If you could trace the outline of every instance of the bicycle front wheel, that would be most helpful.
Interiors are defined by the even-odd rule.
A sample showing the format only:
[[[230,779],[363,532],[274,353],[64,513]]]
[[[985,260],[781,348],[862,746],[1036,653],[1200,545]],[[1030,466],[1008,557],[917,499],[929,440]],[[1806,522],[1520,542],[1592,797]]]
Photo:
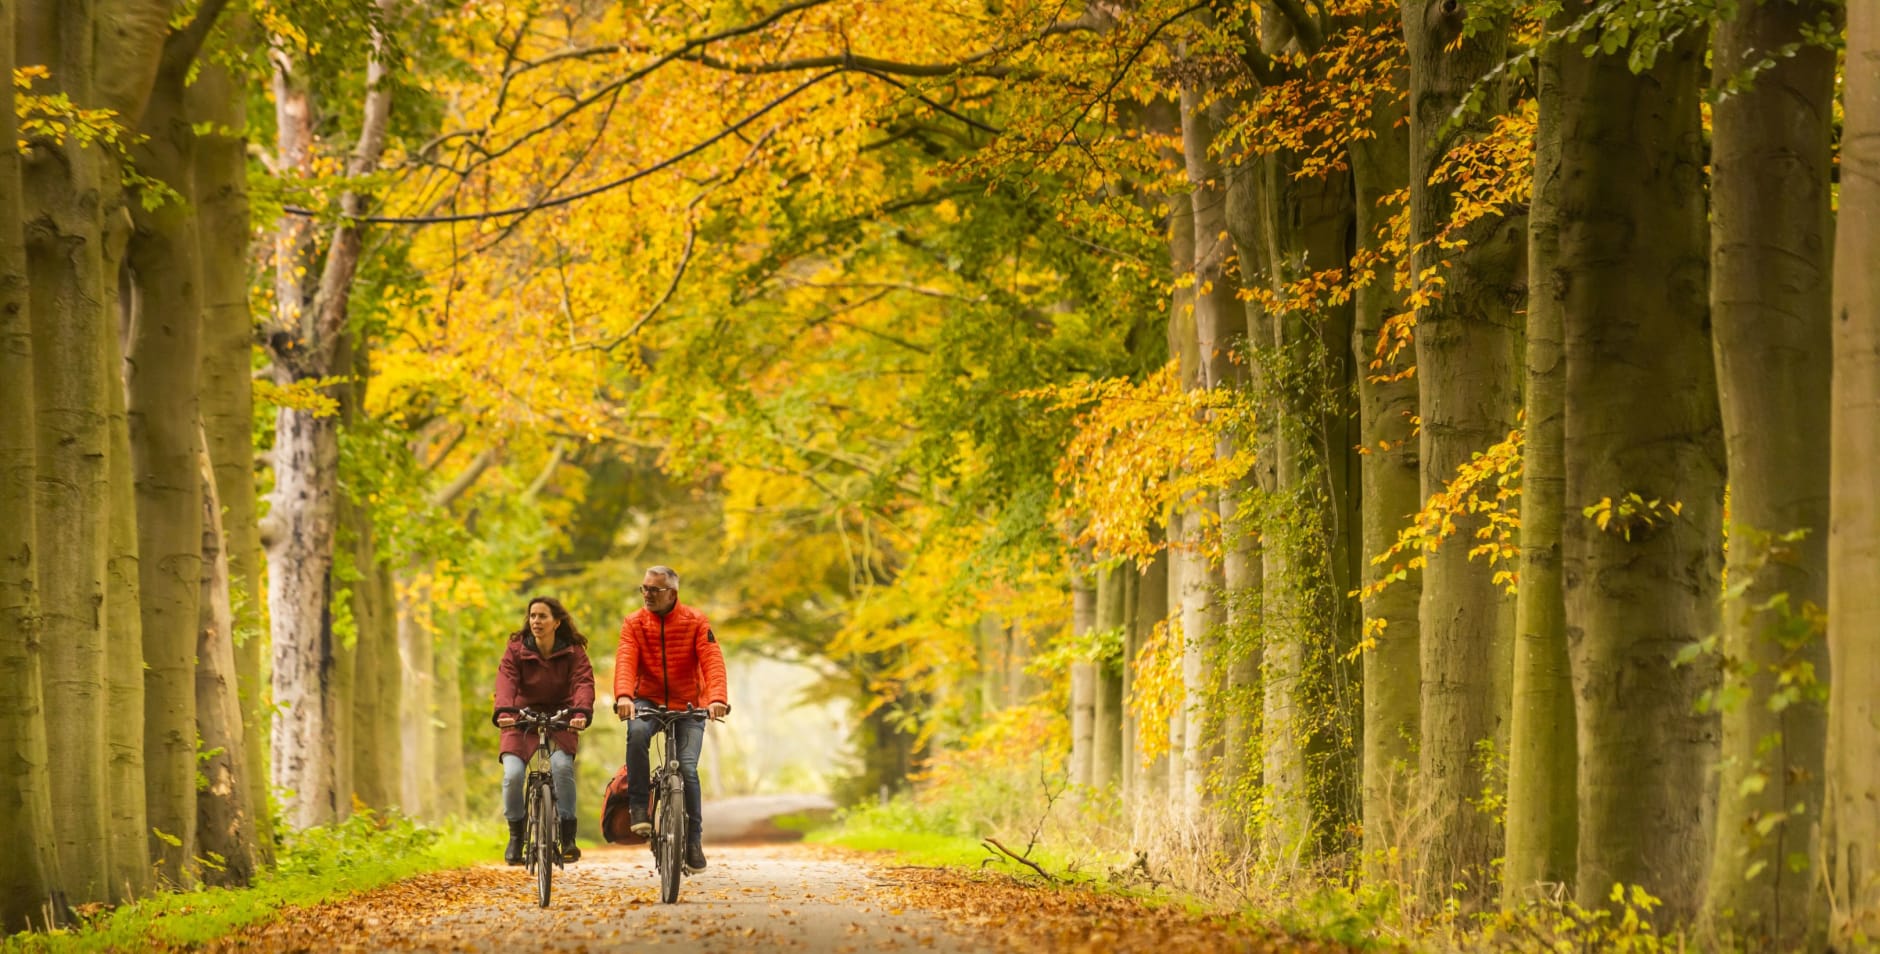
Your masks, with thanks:
[[[535,845],[539,903],[544,909],[550,905],[553,867],[558,861],[557,830],[554,801],[548,785],[544,784],[537,788],[534,822],[538,835]]]
[[[659,841],[656,861],[661,879],[661,901],[668,904],[676,903],[679,896],[684,863],[685,816],[682,791],[670,785],[663,791],[657,807],[660,816],[656,819],[656,836]]]

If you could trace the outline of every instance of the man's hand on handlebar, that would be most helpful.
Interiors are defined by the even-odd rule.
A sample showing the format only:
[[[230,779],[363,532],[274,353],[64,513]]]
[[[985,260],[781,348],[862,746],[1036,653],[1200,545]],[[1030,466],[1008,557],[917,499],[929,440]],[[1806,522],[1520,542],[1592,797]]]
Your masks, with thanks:
[[[729,705],[723,702],[713,702],[707,708],[710,719],[717,720],[723,719],[729,713]]]
[[[570,718],[569,723],[572,728],[578,731],[584,729],[588,724],[588,718],[585,714],[577,713]]]
[[[496,721],[498,726],[506,728],[514,726],[517,721],[517,717],[514,713],[506,712],[498,715]]]

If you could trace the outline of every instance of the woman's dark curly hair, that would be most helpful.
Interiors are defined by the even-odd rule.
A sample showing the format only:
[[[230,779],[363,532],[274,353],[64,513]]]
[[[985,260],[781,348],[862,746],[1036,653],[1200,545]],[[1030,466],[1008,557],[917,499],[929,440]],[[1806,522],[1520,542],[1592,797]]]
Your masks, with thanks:
[[[538,596],[531,599],[525,607],[525,625],[511,636],[511,641],[518,641],[531,634],[526,619],[528,610],[538,603],[547,606],[556,622],[556,634],[555,645],[568,644],[585,647],[588,639],[577,628],[570,614],[560,602],[553,598],[545,596]],[[544,650],[537,648],[544,653],[553,651],[554,645]]]

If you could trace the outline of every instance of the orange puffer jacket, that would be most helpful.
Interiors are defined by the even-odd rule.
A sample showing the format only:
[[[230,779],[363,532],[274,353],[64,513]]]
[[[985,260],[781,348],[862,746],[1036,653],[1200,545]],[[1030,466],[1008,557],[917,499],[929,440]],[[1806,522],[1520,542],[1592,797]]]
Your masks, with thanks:
[[[614,699],[645,699],[669,708],[704,707],[716,701],[729,705],[724,657],[705,616],[682,604],[677,604],[663,617],[643,608],[623,620],[615,662]]]

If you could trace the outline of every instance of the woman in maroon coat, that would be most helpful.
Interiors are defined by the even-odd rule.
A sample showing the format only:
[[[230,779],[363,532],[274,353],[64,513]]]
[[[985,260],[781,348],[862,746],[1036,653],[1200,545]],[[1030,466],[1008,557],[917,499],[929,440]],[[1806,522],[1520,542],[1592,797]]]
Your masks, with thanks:
[[[553,598],[536,597],[527,606],[527,626],[511,635],[498,669],[494,698],[493,722],[502,728],[500,757],[504,772],[502,790],[509,835],[505,858],[508,864],[521,865],[525,822],[525,768],[538,746],[538,736],[514,727],[521,709],[528,707],[547,716],[566,708],[575,731],[586,727],[591,717],[595,690],[593,674],[586,649],[587,638],[579,632],[565,608]],[[573,730],[553,734],[554,748],[550,762],[559,819],[559,843],[563,861],[575,861],[581,856],[575,842],[576,819],[574,765],[579,739]]]

